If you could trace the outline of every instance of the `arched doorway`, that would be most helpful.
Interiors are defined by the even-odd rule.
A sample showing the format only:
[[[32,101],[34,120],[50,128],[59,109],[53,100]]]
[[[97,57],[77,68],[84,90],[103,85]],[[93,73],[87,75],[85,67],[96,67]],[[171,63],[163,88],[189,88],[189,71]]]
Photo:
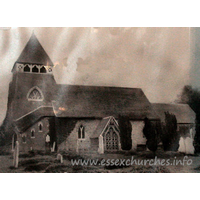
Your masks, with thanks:
[[[108,131],[105,134],[105,150],[110,151],[115,151],[119,150],[119,134],[118,136],[116,129],[115,131],[114,127],[109,127]]]

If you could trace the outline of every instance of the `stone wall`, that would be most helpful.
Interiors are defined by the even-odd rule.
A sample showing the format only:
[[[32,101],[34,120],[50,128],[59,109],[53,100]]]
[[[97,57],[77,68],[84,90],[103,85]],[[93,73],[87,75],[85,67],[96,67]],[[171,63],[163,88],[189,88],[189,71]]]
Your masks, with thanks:
[[[77,151],[82,150],[90,150],[91,146],[91,142],[90,137],[93,134],[97,127],[100,122],[101,121],[96,119],[91,120],[89,119],[87,120],[77,120],[77,121],[73,129],[69,135],[58,147],[59,150]],[[43,118],[43,119],[35,124],[25,132],[21,135],[19,135],[20,151],[39,150],[45,150],[45,139],[46,135],[49,131],[49,118]],[[137,145],[145,145],[146,143],[146,139],[143,135],[143,131],[144,123],[143,121],[131,121],[132,129],[132,148],[133,150],[137,149]],[[85,138],[83,139],[79,139],[78,136],[78,132],[79,128],[82,124],[85,130]],[[43,124],[42,131],[39,131],[39,126],[38,126],[40,122]],[[31,137],[31,131],[35,129],[35,137]],[[24,143],[21,136],[25,136],[26,140],[26,142]]]
[[[74,128],[69,135],[66,140],[62,142],[59,146],[59,150],[67,150],[72,151],[85,150],[89,150],[91,146],[90,136],[92,135],[100,122],[100,120],[97,120],[93,119],[95,120],[78,120]],[[79,139],[78,136],[78,132],[80,125],[84,125],[83,126],[85,130],[85,138],[83,139]]]
[[[146,139],[144,135],[143,136],[144,121],[132,121],[131,119],[132,131],[132,149],[135,150],[137,149],[137,145],[145,145],[146,143]]]
[[[74,128],[71,132],[67,139],[61,144],[59,146],[59,150],[67,150],[72,151],[85,150],[89,150],[91,146],[90,136],[92,135],[100,122],[100,120],[78,120]],[[131,121],[132,129],[132,148],[133,150],[137,149],[137,145],[145,145],[146,143],[146,139],[143,135],[143,133],[144,121]],[[78,139],[78,130],[81,124],[85,127],[85,139]]]

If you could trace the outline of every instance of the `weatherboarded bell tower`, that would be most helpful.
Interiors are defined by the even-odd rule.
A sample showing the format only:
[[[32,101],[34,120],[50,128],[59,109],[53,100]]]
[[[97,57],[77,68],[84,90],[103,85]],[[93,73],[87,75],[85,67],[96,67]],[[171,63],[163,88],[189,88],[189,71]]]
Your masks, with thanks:
[[[12,134],[13,131],[17,136],[19,132],[21,139],[21,144],[27,144],[23,146],[26,146],[30,151],[33,147],[41,149],[41,145],[45,148],[45,138],[47,134],[50,134],[49,127],[49,121],[54,114],[52,108],[52,102],[56,83],[54,79],[52,71],[53,69],[53,64],[51,60],[39,42],[34,33],[33,33],[31,37],[23,50],[21,54],[15,63],[12,70],[13,78],[11,82],[9,87],[8,108],[5,123],[8,134]],[[41,115],[43,117],[41,120]],[[17,139],[20,141],[20,138]]]

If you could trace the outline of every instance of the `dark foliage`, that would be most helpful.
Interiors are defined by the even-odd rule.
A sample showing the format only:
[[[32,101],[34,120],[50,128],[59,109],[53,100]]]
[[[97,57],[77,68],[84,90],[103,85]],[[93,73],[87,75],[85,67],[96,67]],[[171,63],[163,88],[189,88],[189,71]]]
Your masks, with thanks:
[[[2,127],[0,127],[0,146],[3,146],[4,144],[4,137],[5,135]]]
[[[200,152],[200,91],[197,89],[193,88],[189,85],[185,85],[182,91],[182,92],[177,101],[179,103],[185,103],[189,105],[194,111],[196,114],[196,134],[194,140],[194,144],[195,150],[196,152]]]
[[[13,133],[14,135],[15,133],[15,127],[13,127],[12,120],[10,113],[7,113],[5,119],[3,121],[1,126],[0,127],[0,146],[2,146],[6,145],[11,144],[12,140]],[[9,108],[10,101],[8,98],[8,106]]]
[[[179,143],[180,137],[179,133],[177,131],[177,120],[175,115],[168,112],[165,112],[165,124],[163,124],[162,129],[161,139],[163,144],[164,150],[167,151],[177,151],[179,147]]]
[[[148,149],[154,152],[157,150],[158,143],[159,139],[158,141],[159,131],[159,126],[158,122],[153,122],[151,121],[147,118],[145,118],[144,123],[145,121],[145,125],[143,129],[143,132],[147,140],[146,144]]]
[[[128,117],[127,116],[123,116],[119,115],[118,120],[120,132],[120,136],[121,146],[122,150],[131,150],[132,146],[132,137],[131,139],[132,126]]]
[[[3,146],[11,144],[12,140],[12,134],[14,134],[13,130],[12,132],[10,131],[11,132],[6,132],[3,126],[1,127],[0,128],[0,146]]]

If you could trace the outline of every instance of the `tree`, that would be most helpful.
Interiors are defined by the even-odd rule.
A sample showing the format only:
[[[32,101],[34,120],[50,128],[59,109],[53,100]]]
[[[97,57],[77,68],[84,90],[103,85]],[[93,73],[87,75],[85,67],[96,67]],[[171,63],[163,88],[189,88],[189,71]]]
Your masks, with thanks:
[[[4,144],[4,132],[2,127],[0,127],[0,146],[3,146]]]
[[[159,130],[159,126],[158,122],[153,122],[155,123],[151,122],[148,118],[145,118],[144,121],[145,125],[143,129],[143,132],[147,140],[146,144],[148,149],[154,152],[154,155],[157,149],[158,143]]]
[[[177,102],[180,103],[184,103],[189,105],[193,110],[196,114],[196,132],[194,140],[194,144],[195,150],[196,152],[200,152],[200,105],[200,91],[198,89],[194,88],[193,89],[190,85],[186,85],[182,90],[181,94],[180,94],[178,99]]]
[[[131,136],[132,130],[132,126],[130,122],[129,117],[125,116],[123,116],[119,115],[118,119],[120,132],[120,136],[121,146],[122,150],[131,150],[132,148],[132,140]]]
[[[165,123],[162,128],[163,129],[162,133],[161,138],[163,145],[165,151],[177,151],[179,146],[179,142],[180,136],[177,131],[177,120],[175,115],[168,112],[165,112]]]
[[[189,85],[185,85],[187,86],[184,86],[181,93],[178,97],[178,100],[175,100],[179,103],[185,103],[183,104],[187,103],[186,104],[190,103],[192,99],[191,99],[193,95],[194,92],[192,87]]]

